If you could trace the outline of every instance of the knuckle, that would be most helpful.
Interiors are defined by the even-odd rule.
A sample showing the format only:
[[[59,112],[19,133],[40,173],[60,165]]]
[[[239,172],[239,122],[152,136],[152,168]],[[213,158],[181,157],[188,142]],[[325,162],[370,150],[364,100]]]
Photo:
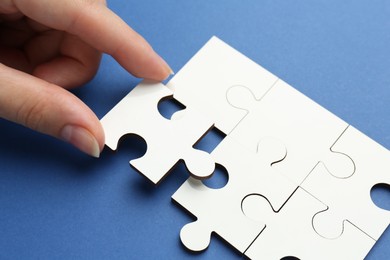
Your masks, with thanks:
[[[42,111],[43,109],[41,103],[35,103],[34,105],[30,106],[23,106],[18,112],[18,121],[25,126],[30,128],[36,131],[38,131],[42,128],[40,126],[43,118]]]

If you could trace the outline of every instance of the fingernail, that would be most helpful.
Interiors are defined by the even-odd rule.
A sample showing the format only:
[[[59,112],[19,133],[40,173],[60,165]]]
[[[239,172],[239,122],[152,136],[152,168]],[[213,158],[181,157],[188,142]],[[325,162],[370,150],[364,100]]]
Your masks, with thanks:
[[[61,134],[61,138],[66,141],[70,143],[82,151],[96,158],[98,158],[100,154],[100,150],[99,145],[96,139],[89,131],[84,128],[78,126],[72,125],[67,125],[62,129]]]
[[[174,72],[169,65],[165,62],[167,70],[169,73],[169,75],[174,75]]]
[[[163,65],[165,71],[165,75],[173,75],[174,73],[170,66],[167,63],[161,56],[157,55],[159,59],[159,63]]]

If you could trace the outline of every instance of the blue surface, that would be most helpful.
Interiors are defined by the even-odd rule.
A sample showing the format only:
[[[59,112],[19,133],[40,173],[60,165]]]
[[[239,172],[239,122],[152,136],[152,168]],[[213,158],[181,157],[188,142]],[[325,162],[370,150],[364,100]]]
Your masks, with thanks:
[[[386,0],[379,1],[333,0],[312,1],[230,1],[224,0],[202,1],[156,0],[130,1],[110,0],[109,6],[144,36],[169,63],[175,71],[179,70],[212,35],[216,35],[311,98],[365,133],[389,149],[390,142],[390,2]],[[105,150],[100,159],[92,159],[61,142],[0,119],[0,259],[120,259],[149,258],[236,259],[241,256],[219,239],[214,238],[208,250],[200,254],[191,254],[183,248],[178,238],[181,227],[192,219],[189,215],[171,201],[170,197],[188,175],[181,164],[157,189],[127,165],[130,159],[142,155],[146,145],[138,140],[128,140],[122,143],[117,153]],[[126,73],[112,58],[105,56],[100,69],[94,80],[75,93],[90,106],[100,118],[140,81]],[[389,228],[366,259],[390,259],[390,231]],[[388,191],[383,193],[382,200],[390,200]],[[216,136],[209,136],[210,140],[215,140]]]

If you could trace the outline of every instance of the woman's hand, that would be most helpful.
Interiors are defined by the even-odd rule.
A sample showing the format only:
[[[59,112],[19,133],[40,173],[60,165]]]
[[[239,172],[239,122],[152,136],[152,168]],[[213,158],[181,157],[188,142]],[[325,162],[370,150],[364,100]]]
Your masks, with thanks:
[[[67,90],[83,84],[90,80],[95,74],[98,68],[102,52],[112,55],[127,71],[136,76],[160,81],[166,78],[171,72],[169,66],[153,50],[147,42],[116,15],[106,7],[104,0],[1,0],[0,5],[0,64],[0,112],[0,117],[19,123],[32,129],[61,139],[71,143],[84,152],[93,156],[98,157],[104,145],[104,133],[100,122],[93,112],[81,101]]]

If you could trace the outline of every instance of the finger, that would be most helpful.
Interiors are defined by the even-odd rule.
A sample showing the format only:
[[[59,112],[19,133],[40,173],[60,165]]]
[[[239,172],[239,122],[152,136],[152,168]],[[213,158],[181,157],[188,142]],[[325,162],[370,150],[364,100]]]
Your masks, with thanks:
[[[141,77],[158,80],[164,80],[172,71],[162,58],[156,54],[148,43],[122,20],[105,6],[102,1],[82,0],[57,1],[47,0],[13,0],[15,6],[23,13],[29,17],[45,25],[77,35],[84,41],[98,50],[112,55],[123,67],[136,76]]]
[[[104,135],[102,127],[98,119],[90,109],[76,97],[64,89],[22,72],[0,64],[0,117],[7,119],[26,126],[32,129],[64,140],[69,142],[84,152],[96,157],[98,157],[104,145]]]
[[[36,61],[37,66],[35,68],[32,74],[40,78],[52,83],[68,89],[79,86],[91,80],[96,73],[97,72],[101,57],[101,53],[91,47],[76,36],[66,34],[62,37],[59,45],[53,45],[53,40],[49,41],[44,37],[39,37],[29,44],[28,48],[26,48],[26,52],[30,58],[29,61]],[[39,51],[42,46],[45,46],[45,42],[49,44],[46,52]]]

